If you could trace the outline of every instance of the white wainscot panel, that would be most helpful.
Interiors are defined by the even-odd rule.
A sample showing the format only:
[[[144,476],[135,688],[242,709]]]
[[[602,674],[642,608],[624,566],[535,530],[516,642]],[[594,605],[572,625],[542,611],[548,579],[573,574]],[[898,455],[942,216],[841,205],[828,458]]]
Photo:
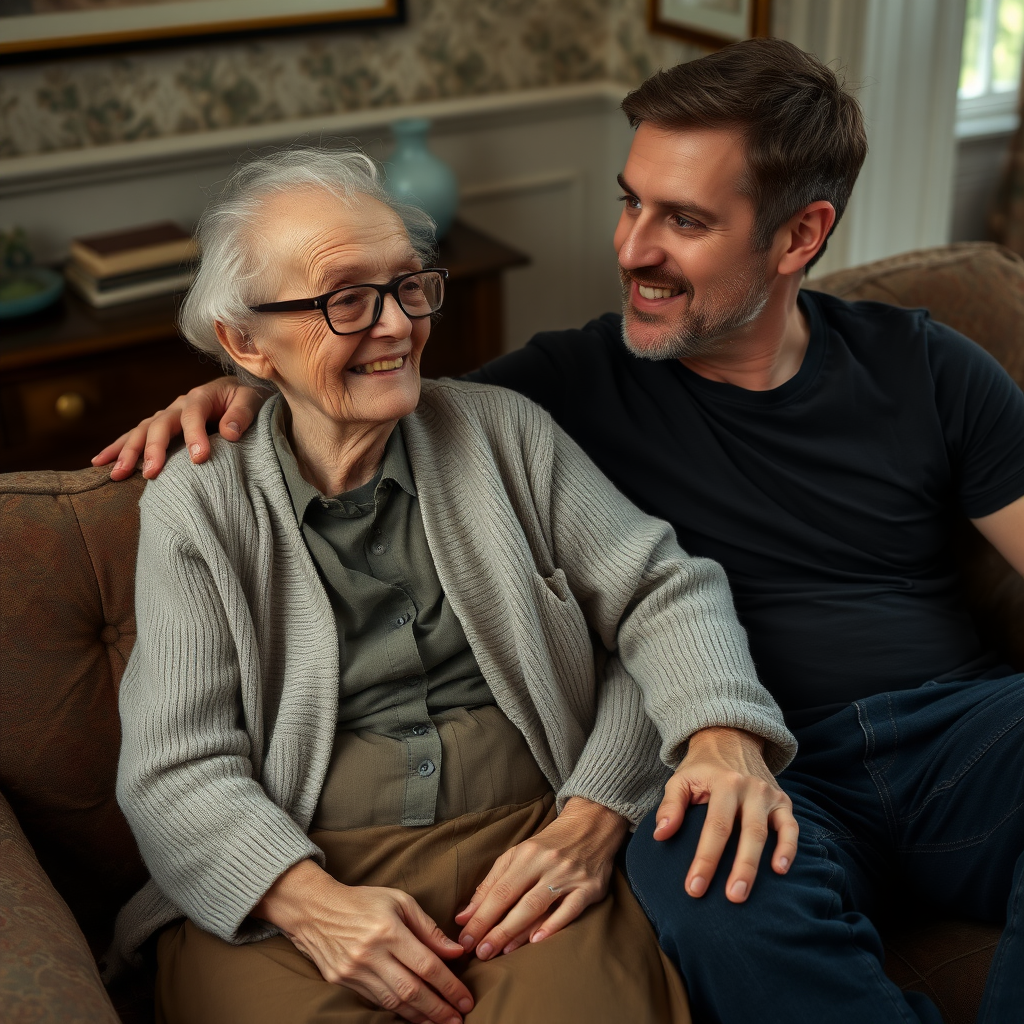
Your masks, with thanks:
[[[465,197],[461,215],[466,222],[503,240],[529,254],[531,265],[507,271],[505,279],[505,340],[507,349],[519,347],[539,330],[579,326],[594,314],[586,292],[582,229],[583,213],[583,184],[578,174],[568,173],[528,181],[500,184],[490,189],[485,187]]]
[[[436,132],[434,150],[454,166],[463,185],[459,216],[468,223],[526,252],[532,264],[506,272],[505,347],[523,345],[535,331],[579,326],[606,311],[618,309],[621,303],[612,237],[618,214],[616,176],[624,163],[630,137],[618,129],[626,122],[616,104],[601,96],[601,101],[558,108],[553,106],[531,117],[453,126]]]
[[[622,91],[606,82],[346,114],[334,119],[235,129],[0,162],[0,225],[17,224],[25,227],[41,261],[64,259],[71,237],[168,218],[192,226],[211,192],[246,151],[320,137],[353,139],[384,160],[391,149],[387,122],[402,116],[432,117],[431,148],[453,166],[462,187],[460,218],[529,254],[531,266],[509,271],[506,277],[506,346],[520,346],[537,330],[577,326],[620,305],[612,236],[617,215],[615,174],[622,169],[630,134],[618,106]]]

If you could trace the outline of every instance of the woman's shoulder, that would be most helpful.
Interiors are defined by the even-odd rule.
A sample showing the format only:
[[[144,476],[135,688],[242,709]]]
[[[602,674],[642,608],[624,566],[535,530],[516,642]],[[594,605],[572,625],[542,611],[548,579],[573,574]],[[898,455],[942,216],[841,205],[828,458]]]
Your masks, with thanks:
[[[550,416],[539,407],[516,392],[495,386],[454,380],[426,381],[416,410],[402,421],[402,428],[414,473],[427,474],[435,472],[451,486],[465,486],[472,476],[480,487],[484,479],[501,479],[506,489],[512,479],[532,480],[549,473],[555,445],[555,429]]]
[[[239,510],[239,496],[249,490],[276,465],[276,457],[268,464],[267,450],[274,454],[268,423],[262,413],[257,423],[236,442],[228,441],[216,434],[210,437],[211,449],[209,458],[201,464],[194,464],[184,446],[170,457],[158,477],[148,482],[142,496],[142,506],[152,511],[172,511],[176,519],[195,516],[220,518],[229,510]]]
[[[230,443],[214,433],[210,438],[211,449],[209,458],[203,464],[194,464],[185,448],[181,447],[169,457],[159,476],[148,482],[143,494],[143,500],[150,502],[189,494],[204,495],[214,494],[229,484],[235,477],[245,448],[249,447],[251,443],[245,436],[240,442]]]
[[[483,426],[495,421],[506,426],[512,421],[524,425],[532,421],[539,425],[550,425],[550,415],[535,403],[518,392],[499,386],[475,382],[445,378],[440,380],[423,380],[422,385],[421,401],[415,413],[440,414],[453,413],[477,422]]]

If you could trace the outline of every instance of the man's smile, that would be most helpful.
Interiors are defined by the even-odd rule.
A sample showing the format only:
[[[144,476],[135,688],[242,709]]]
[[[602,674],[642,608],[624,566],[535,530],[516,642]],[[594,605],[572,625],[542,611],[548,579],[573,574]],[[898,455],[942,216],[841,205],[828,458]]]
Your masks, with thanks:
[[[668,288],[647,286],[637,283],[637,288],[641,297],[649,300],[670,298],[680,294],[681,290]]]
[[[674,308],[679,297],[692,301],[692,290],[687,281],[679,282],[662,281],[650,282],[642,282],[633,276],[624,274],[623,277],[628,281],[629,287],[628,302],[638,311],[651,313],[668,309],[670,305]]]

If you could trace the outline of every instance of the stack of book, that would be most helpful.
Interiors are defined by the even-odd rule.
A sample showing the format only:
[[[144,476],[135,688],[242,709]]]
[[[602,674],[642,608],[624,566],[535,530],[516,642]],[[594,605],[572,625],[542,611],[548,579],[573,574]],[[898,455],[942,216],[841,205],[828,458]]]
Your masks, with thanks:
[[[137,228],[74,239],[70,248],[71,259],[65,268],[65,274],[72,287],[90,304],[97,307],[107,307],[182,290],[189,284],[196,255],[195,244],[190,234],[173,222],[163,222]]]

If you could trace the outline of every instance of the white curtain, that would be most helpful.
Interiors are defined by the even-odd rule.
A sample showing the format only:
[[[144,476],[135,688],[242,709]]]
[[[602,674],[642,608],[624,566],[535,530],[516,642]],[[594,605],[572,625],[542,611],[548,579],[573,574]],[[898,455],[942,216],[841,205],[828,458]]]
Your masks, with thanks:
[[[848,84],[857,86],[867,125],[869,154],[843,221],[814,273],[819,274],[917,248],[948,243],[954,187],[956,98],[966,0],[773,0],[773,33],[844,69]]]

